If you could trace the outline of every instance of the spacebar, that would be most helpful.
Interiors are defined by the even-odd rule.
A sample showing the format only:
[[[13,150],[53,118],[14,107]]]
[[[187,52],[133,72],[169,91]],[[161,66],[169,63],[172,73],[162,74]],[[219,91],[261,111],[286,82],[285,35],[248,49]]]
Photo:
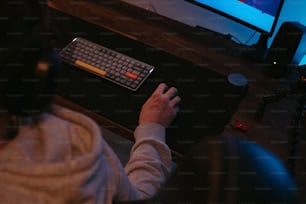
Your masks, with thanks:
[[[86,63],[80,60],[76,60],[74,63],[79,66],[86,69],[87,70],[94,73],[98,74],[102,76],[105,76],[107,72],[99,68]]]

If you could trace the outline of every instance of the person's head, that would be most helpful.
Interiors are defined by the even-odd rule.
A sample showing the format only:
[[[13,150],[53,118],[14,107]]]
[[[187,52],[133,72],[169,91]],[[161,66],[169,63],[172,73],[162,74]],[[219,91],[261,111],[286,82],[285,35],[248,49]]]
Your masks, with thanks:
[[[0,41],[0,114],[6,114],[13,115],[17,117],[22,116],[30,116],[38,114],[44,111],[50,103],[55,89],[55,82],[54,78],[58,68],[58,60],[52,46],[52,36],[47,13],[47,5],[45,0],[20,0],[16,1],[2,0],[0,4],[0,24],[1,28]]]

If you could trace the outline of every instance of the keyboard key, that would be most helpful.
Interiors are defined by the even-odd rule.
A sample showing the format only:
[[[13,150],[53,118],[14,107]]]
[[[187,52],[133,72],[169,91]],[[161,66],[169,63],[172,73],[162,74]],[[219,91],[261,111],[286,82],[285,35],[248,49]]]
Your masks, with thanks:
[[[90,71],[101,75],[101,76],[105,76],[106,75],[106,71],[103,70],[98,68],[99,67],[96,67],[86,63],[79,60],[77,60],[76,59],[75,64],[83,68],[85,68]]]
[[[136,80],[138,76],[137,75],[130,72],[125,72],[125,76],[126,76],[130,78],[135,80],[135,78]]]

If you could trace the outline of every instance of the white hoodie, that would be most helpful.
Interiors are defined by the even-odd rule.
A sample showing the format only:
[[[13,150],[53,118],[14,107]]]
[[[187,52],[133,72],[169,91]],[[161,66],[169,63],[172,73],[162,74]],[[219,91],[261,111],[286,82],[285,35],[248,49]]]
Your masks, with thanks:
[[[165,130],[162,126],[155,124],[147,124],[137,127],[134,134],[136,143],[132,147],[130,159],[124,169],[115,154],[104,140],[97,124],[86,116],[58,106],[54,106],[54,114],[44,114],[41,122],[36,125],[22,125],[16,138],[0,150],[0,204],[48,204],[76,203],[89,204],[96,203],[101,204],[110,203],[114,200],[131,200],[149,198],[159,189],[170,171],[171,161],[171,153],[165,142]]]

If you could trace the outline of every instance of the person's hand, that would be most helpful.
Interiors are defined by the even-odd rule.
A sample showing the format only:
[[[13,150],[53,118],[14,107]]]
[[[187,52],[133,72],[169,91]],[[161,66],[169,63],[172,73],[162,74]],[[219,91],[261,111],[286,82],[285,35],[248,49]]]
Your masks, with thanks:
[[[175,117],[178,111],[179,111],[179,107],[178,105],[181,100],[181,99],[177,94],[177,89],[173,87],[172,87],[168,89],[167,85],[163,83],[161,83],[156,89],[153,93],[148,99],[142,107],[142,109],[139,118],[139,124],[148,123],[154,123],[159,124],[165,127],[169,126]]]

